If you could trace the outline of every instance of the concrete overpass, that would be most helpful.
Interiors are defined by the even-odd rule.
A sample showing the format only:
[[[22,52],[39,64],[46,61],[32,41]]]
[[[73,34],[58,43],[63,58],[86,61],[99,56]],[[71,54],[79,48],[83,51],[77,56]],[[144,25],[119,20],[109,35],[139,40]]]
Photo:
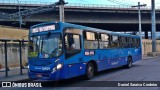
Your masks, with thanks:
[[[137,8],[126,7],[118,6],[108,6],[98,5],[100,6],[94,5],[87,5],[81,4],[77,5],[75,4],[65,5],[65,22],[73,23],[87,26],[104,29],[115,31],[138,31],[138,13]],[[52,11],[44,12],[46,13],[36,14],[31,16],[23,17],[24,23],[26,24],[22,26],[27,28],[34,24],[40,23],[40,22],[59,21],[59,10],[57,7],[56,10]],[[142,30],[146,32],[146,38],[148,38],[147,32],[150,31],[151,31],[151,12],[150,8],[146,7],[147,8],[142,8]],[[18,12],[18,4],[14,4],[2,3],[0,5],[0,12],[7,13],[13,13]],[[46,4],[39,5],[41,4],[21,4],[21,11],[24,10],[38,7]],[[160,14],[160,8],[157,8],[156,13],[156,17],[157,31],[160,31]],[[12,25],[18,26],[18,23],[15,24],[14,22],[19,20],[17,19],[13,19],[11,20],[1,21],[0,24]]]

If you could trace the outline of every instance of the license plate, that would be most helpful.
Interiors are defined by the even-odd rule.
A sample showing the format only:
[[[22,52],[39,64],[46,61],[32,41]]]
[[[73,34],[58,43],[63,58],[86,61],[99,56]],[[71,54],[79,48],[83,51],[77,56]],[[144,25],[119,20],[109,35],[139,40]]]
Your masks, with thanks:
[[[36,77],[42,77],[42,75],[41,74],[37,74]]]

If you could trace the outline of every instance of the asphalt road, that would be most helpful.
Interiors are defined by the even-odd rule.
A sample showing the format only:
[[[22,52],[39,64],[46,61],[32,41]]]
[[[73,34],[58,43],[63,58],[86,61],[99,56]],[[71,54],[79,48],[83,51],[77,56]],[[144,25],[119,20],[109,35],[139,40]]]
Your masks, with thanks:
[[[49,86],[50,87],[34,88],[0,88],[0,89],[5,90],[17,90],[21,89],[26,90],[160,90],[160,87],[94,87],[97,85],[113,83],[111,82],[114,81],[118,82],[125,81],[160,81],[160,57],[155,59],[142,60],[137,62],[133,64],[133,67],[129,69],[121,68],[112,69],[100,72],[91,80],[84,80],[83,77],[74,78],[66,80],[65,80],[58,82],[43,82],[43,85]],[[84,86],[87,86],[83,84],[90,84],[86,87]],[[30,81],[30,83],[34,82],[35,81]]]

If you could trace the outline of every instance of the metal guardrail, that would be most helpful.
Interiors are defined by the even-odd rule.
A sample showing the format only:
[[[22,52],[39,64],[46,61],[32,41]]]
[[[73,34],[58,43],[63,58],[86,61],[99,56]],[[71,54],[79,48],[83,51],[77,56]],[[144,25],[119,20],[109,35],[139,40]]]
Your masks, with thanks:
[[[71,7],[84,8],[103,8],[118,9],[127,9],[125,8],[130,9],[135,9],[135,10],[138,8],[133,8],[130,6],[125,5],[127,6],[124,5],[113,5],[99,4],[89,4],[75,3],[70,3],[66,4],[67,7]],[[31,1],[20,1],[20,3],[19,1],[20,5],[25,6],[40,6],[47,5],[55,3],[56,2],[45,2]],[[1,0],[0,3],[2,5],[18,5],[18,4],[17,0]],[[151,8],[151,6],[146,6],[148,7],[142,7],[142,10],[150,10]],[[157,6],[156,9],[160,9],[160,6]]]
[[[117,9],[133,9],[137,10],[137,8],[132,8],[131,6],[123,5],[113,5],[99,4],[89,4],[75,3],[69,3],[64,6],[70,7],[85,8],[100,8],[104,9],[102,8],[106,9],[104,8]],[[41,6],[53,4],[56,2],[45,2],[31,1],[21,1],[19,2],[21,6]],[[18,5],[18,4],[17,0],[0,0],[0,4],[3,5]],[[151,8],[151,6],[146,6],[148,7],[143,7],[140,9],[145,10],[150,10]],[[156,6],[156,9],[160,9],[160,6]]]
[[[125,9],[123,10],[128,9],[132,10],[136,10],[139,8],[133,8],[130,6],[114,5],[110,5],[100,4],[88,4],[74,3],[69,3],[64,6],[70,7],[74,7],[77,8],[75,7],[80,8],[95,8],[108,9]],[[145,7],[141,7],[142,10],[150,10],[151,8],[151,6],[147,6]],[[160,6],[156,6],[156,9],[160,9]]]

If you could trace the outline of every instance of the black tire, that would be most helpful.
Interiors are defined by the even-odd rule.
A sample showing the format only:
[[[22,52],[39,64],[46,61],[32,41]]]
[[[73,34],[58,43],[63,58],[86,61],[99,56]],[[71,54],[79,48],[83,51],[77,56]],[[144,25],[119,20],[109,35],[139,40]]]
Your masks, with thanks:
[[[132,59],[133,58],[129,57],[128,56],[127,65],[124,66],[127,68],[131,68],[132,66]]]
[[[85,76],[87,80],[89,80],[93,78],[95,74],[95,69],[93,63],[88,63],[86,70],[86,75]]]

